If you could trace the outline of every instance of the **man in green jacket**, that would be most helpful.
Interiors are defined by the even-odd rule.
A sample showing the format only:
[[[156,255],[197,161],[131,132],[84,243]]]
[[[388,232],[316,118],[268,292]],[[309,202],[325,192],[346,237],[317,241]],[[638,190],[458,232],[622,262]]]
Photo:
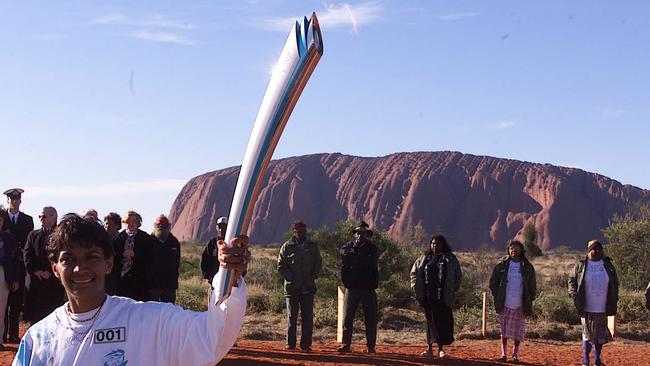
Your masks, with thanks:
[[[315,281],[321,271],[322,259],[317,244],[307,239],[307,225],[301,221],[295,221],[292,227],[293,236],[282,245],[278,258],[278,270],[284,279],[284,288],[288,315],[287,342],[286,349],[293,350],[296,346],[296,329],[298,310],[301,314],[301,336],[300,347],[303,352],[311,351],[313,323],[313,301],[316,290]]]

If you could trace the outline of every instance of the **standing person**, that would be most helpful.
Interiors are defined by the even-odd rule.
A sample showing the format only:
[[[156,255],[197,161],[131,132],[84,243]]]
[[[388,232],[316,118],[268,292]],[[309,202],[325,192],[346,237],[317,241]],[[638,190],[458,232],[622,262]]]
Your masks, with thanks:
[[[47,257],[46,248],[51,233],[56,225],[58,216],[55,208],[50,206],[46,206],[42,210],[39,216],[42,226],[40,229],[32,231],[28,236],[24,251],[24,261],[28,275],[30,276],[30,287],[27,289],[23,320],[31,323],[32,325],[44,318],[54,310],[65,302],[64,295],[64,290],[59,281],[53,274],[51,266]]]
[[[112,240],[118,235],[122,224],[122,219],[120,215],[114,212],[111,212],[104,217],[104,222],[105,228],[109,235]]]
[[[452,344],[454,340],[454,321],[452,309],[456,298],[456,293],[460,288],[462,277],[462,273],[459,262],[453,253],[444,235],[434,235],[431,240],[429,250],[415,261],[410,272],[411,287],[414,291],[418,303],[423,307],[427,323],[427,340],[428,348],[421,355],[427,357],[433,357],[433,342],[438,345],[438,357],[442,358],[446,357],[443,346]]]
[[[35,229],[32,217],[20,211],[20,206],[22,202],[21,197],[25,190],[18,188],[14,188],[5,191],[4,193],[7,197],[8,209],[5,222],[6,230],[15,236],[17,240],[17,247],[13,258],[15,270],[15,278],[19,285],[18,289],[10,293],[7,302],[7,307],[5,313],[5,325],[3,338],[6,343],[18,343],[20,340],[19,335],[19,319],[22,311],[25,294],[25,280],[26,274],[23,259],[23,250],[28,234]]]
[[[293,236],[282,245],[278,258],[278,269],[284,280],[284,288],[288,318],[286,341],[287,341],[286,349],[293,350],[296,346],[296,333],[298,310],[301,314],[301,334],[300,347],[303,352],[311,352],[313,324],[313,303],[316,290],[315,281],[320,272],[322,264],[322,258],[317,244],[307,239],[307,225],[301,221],[295,221],[292,227]]]
[[[217,256],[218,252],[217,244],[219,240],[225,240],[225,237],[228,221],[226,217],[219,217],[216,222],[216,228],[217,236],[211,239],[206,246],[202,254],[200,265],[203,277],[210,283],[212,283],[212,279],[219,269],[219,264]]]
[[[116,294],[141,301],[146,301],[149,296],[149,288],[147,272],[147,268],[151,262],[151,252],[152,240],[150,235],[139,229],[142,223],[142,217],[136,211],[128,211],[123,218],[123,222],[127,226],[113,241],[116,259],[114,265],[115,276],[117,280]]]
[[[2,208],[0,208],[0,309],[4,309],[6,306],[8,298],[10,292],[17,290],[19,285],[15,277],[15,262],[13,259],[18,246],[17,241],[14,235],[4,230],[7,212]],[[0,329],[4,329],[4,316],[0,316]],[[4,344],[0,343],[0,351],[5,350]]]
[[[179,271],[181,251],[180,244],[176,237],[170,233],[171,224],[168,218],[164,215],[160,215],[154,222],[154,228],[152,234],[152,256],[149,268],[149,300],[152,301],[175,303],[178,284]]]
[[[233,289],[231,296],[220,305],[216,304],[214,292],[206,312],[189,311],[173,305],[153,302],[137,302],[131,299],[105,295],[104,276],[110,272],[113,261],[113,249],[109,236],[100,224],[74,214],[65,216],[55,230],[47,250],[55,275],[63,284],[69,301],[26,331],[13,362],[14,366],[50,365],[55,366],[116,365],[138,365],[177,366],[186,365],[209,366],[217,364],[229,350],[242,326],[246,307],[246,284],[239,275],[249,262],[248,239],[243,236],[234,239],[229,248],[222,242],[219,247],[222,266],[231,269],[239,285]]]
[[[618,276],[610,258],[605,256],[602,244],[596,240],[590,240],[588,244],[587,257],[577,262],[568,280],[568,287],[569,293],[581,318],[582,330],[583,365],[589,365],[591,348],[593,344],[595,351],[594,365],[602,365],[601,354],[603,345],[611,340],[612,336],[608,327],[607,316],[616,316],[619,286]]]
[[[111,212],[104,217],[104,226],[112,242],[114,242],[118,236],[122,225],[122,219],[120,215],[114,212]],[[117,283],[119,275],[113,269],[106,277],[106,292],[110,295],[117,295]]]
[[[367,353],[375,353],[377,329],[377,299],[375,291],[378,287],[379,278],[378,271],[378,249],[370,240],[373,233],[366,222],[362,221],[353,231],[355,240],[343,244],[340,250],[342,259],[341,278],[346,290],[344,300],[343,346],[337,350],[341,353],[347,353],[351,351],[351,346],[354,316],[357,308],[361,302],[364,317]]]
[[[523,244],[517,240],[510,240],[506,251],[508,255],[500,260],[494,268],[489,282],[491,293],[494,299],[494,304],[498,317],[501,333],[501,357],[499,361],[503,362],[507,360],[506,354],[507,350],[507,340],[511,338],[514,342],[512,354],[512,363],[519,363],[519,356],[520,342],[525,338],[525,318],[533,314],[532,302],[536,296],[536,275],[534,267],[526,257]]]

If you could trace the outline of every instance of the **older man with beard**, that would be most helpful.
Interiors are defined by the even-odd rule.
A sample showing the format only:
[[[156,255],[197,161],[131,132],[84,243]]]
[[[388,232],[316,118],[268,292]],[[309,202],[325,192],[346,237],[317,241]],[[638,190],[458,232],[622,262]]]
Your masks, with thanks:
[[[151,262],[148,275],[148,282],[150,286],[149,293],[149,301],[156,301],[174,303],[176,298],[176,291],[178,287],[178,282],[181,250],[179,241],[170,232],[171,225],[169,220],[165,215],[161,215],[155,220],[152,236]]]
[[[42,227],[29,233],[24,250],[24,261],[28,275],[30,276],[30,284],[27,293],[24,310],[24,320],[33,324],[44,318],[55,309],[65,302],[64,295],[64,290],[60,283],[53,274],[50,263],[47,256],[46,247],[49,241],[49,237],[57,223],[58,214],[55,207],[47,206],[42,209],[39,219],[41,220]]]

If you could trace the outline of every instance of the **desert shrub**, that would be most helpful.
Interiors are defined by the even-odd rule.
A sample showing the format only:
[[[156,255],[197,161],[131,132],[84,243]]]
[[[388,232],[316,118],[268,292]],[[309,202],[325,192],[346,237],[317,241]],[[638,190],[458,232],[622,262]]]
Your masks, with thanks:
[[[405,281],[402,274],[396,273],[391,276],[386,280],[382,282],[377,290],[378,307],[382,308],[386,306],[401,307],[409,307],[413,302],[413,293],[410,286],[410,282]]]
[[[534,221],[528,221],[524,226],[522,232],[522,236],[524,248],[527,256],[531,258],[538,257],[543,255],[542,251],[537,244],[538,235],[536,230]]]
[[[608,243],[606,250],[607,254],[614,259],[614,264],[617,270],[621,285],[625,288],[639,290],[644,289],[648,281],[647,274],[650,273],[650,207],[646,206],[640,206],[627,213],[625,216],[614,215],[610,221],[608,227],[602,231]]]
[[[267,258],[255,258],[254,256],[249,264],[246,276],[247,283],[259,285],[268,289],[283,286],[283,280],[277,270],[277,261]]]
[[[314,325],[316,328],[327,327],[336,327],[337,323],[338,311],[337,313],[338,301],[335,299],[328,299],[324,300],[320,300],[314,304]]]
[[[182,279],[179,282],[179,287],[177,293],[176,304],[186,309],[196,311],[203,311],[207,310],[207,306],[208,286],[200,276],[195,276],[190,278]]]
[[[635,321],[647,321],[649,318],[647,309],[645,307],[645,300],[644,293],[640,291],[621,290],[619,294],[619,300],[617,310],[617,317],[619,321],[623,323]]]
[[[197,276],[201,277],[202,275],[200,269],[200,257],[192,256],[183,256],[181,259],[179,269],[179,279],[188,279]]]
[[[268,311],[270,307],[271,290],[260,285],[252,283],[247,284],[247,311],[254,313],[259,312]]]
[[[580,318],[575,308],[573,301],[565,291],[559,289],[556,291],[540,291],[538,297],[534,300],[533,305],[534,316],[539,320],[544,320],[548,322],[556,322],[573,325],[580,324]]]

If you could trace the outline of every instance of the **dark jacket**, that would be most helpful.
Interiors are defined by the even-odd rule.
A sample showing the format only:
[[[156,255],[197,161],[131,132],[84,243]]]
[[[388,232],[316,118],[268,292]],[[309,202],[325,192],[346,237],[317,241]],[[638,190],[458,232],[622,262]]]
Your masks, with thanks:
[[[128,236],[125,229],[116,236],[113,242],[115,253],[114,265],[112,273],[116,281],[116,286],[115,293],[119,296],[129,297],[141,301],[147,301],[150,288],[148,281],[147,268],[150,266],[152,254],[151,256],[152,239],[150,235],[139,229],[134,236],[134,254],[132,267],[126,273],[122,274],[125,246]]]
[[[200,265],[203,278],[207,279],[210,284],[214,276],[219,270],[219,262],[217,257],[218,253],[217,242],[222,238],[215,237],[210,240],[206,246],[202,254],[201,259]]]
[[[5,218],[4,229],[14,235],[17,241],[16,251],[14,253],[15,269],[16,279],[19,283],[21,287],[24,287],[25,269],[23,259],[23,250],[28,234],[34,230],[34,223],[32,217],[22,212],[19,212],[17,220],[15,224],[10,220],[8,212]]]
[[[462,277],[462,273],[458,259],[452,252],[442,253],[446,262],[446,272],[444,287],[444,293],[443,297],[445,305],[451,308],[455,304],[456,293],[460,288]],[[417,301],[421,304],[425,304],[426,294],[424,269],[427,262],[431,260],[433,256],[433,252],[429,252],[420,256],[413,264],[410,274],[410,279],[411,287],[415,294]]]
[[[0,239],[3,243],[3,255],[0,261],[0,265],[3,269],[6,283],[10,286],[13,282],[17,281],[16,272],[16,263],[15,258],[18,244],[16,239],[14,235],[8,232],[4,231],[0,231]]]
[[[342,260],[341,278],[345,288],[352,289],[374,289],[378,288],[379,277],[378,272],[378,249],[372,242],[358,243],[351,241],[342,245],[340,252]]]
[[[497,313],[501,313],[505,307],[505,302],[508,271],[511,260],[506,255],[494,268],[489,283],[490,290],[494,300],[495,309]],[[525,316],[530,316],[534,313],[532,304],[537,294],[536,287],[536,274],[533,265],[524,257],[521,261],[521,265],[520,270],[522,275],[523,289],[522,310]]]
[[[285,296],[296,296],[301,294],[316,293],[315,281],[321,271],[322,263],[322,258],[317,244],[307,239],[302,246],[296,243],[295,237],[293,237],[283,244],[279,252],[277,268],[284,279],[284,288]]]
[[[171,232],[164,243],[151,234],[152,241],[151,262],[148,271],[148,283],[150,288],[155,289],[178,289],[178,283],[180,260],[181,250],[179,242]]]
[[[589,260],[586,258],[579,261],[575,264],[573,272],[570,275],[568,282],[568,289],[570,297],[574,300],[574,304],[580,316],[584,315],[585,299],[585,288],[584,277]],[[604,267],[609,277],[609,281],[606,304],[606,315],[611,316],[615,315],[617,311],[618,296],[619,288],[619,280],[614,266],[610,257],[603,257]]]
[[[33,231],[28,235],[24,250],[24,261],[27,272],[30,276],[30,286],[27,290],[24,311],[24,320],[34,323],[42,319],[65,302],[64,289],[59,281],[54,275],[51,268],[50,262],[47,257],[46,248],[49,237],[49,232],[42,228]],[[40,279],[34,273],[38,271],[50,272],[50,277],[47,279]]]

